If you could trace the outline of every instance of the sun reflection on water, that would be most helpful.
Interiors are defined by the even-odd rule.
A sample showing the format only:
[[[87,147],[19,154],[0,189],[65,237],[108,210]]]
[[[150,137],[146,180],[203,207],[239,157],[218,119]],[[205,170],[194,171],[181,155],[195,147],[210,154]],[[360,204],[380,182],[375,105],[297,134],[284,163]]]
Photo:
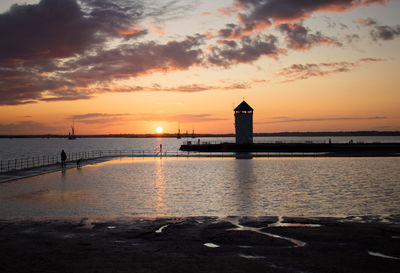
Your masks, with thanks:
[[[165,196],[165,183],[163,170],[163,166],[164,162],[163,159],[160,159],[155,161],[156,183],[155,188],[156,194],[156,198],[155,209],[158,213],[159,214],[163,215],[166,211]]]
[[[290,159],[286,158],[240,159],[197,158],[193,159],[163,158],[119,158],[110,161],[54,173],[19,180],[14,182],[0,184],[0,218],[4,219],[17,217],[118,216],[122,215],[155,217],[160,216],[216,216],[239,215],[257,216],[262,215],[312,216],[381,215],[400,214],[400,158],[342,158]]]

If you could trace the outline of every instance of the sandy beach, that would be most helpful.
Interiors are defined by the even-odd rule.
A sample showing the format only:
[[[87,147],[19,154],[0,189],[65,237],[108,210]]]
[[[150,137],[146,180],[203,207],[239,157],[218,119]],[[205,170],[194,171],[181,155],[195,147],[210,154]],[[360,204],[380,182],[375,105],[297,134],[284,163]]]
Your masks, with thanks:
[[[200,217],[149,219],[124,219],[102,220],[86,219],[76,220],[0,221],[0,272],[398,272],[400,265],[400,216],[393,216],[384,220],[374,217],[350,218],[307,218],[249,217]]]

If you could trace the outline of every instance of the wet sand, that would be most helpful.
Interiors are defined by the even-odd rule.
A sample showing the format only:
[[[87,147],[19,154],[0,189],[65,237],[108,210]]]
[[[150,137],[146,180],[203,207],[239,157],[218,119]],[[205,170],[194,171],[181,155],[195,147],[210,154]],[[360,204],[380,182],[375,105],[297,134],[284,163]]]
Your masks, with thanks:
[[[0,272],[237,272],[399,272],[400,264],[400,216],[392,216],[388,222],[371,217],[357,218],[287,218],[279,219],[275,217],[229,217],[225,218],[209,217],[148,219],[129,219],[99,220],[83,219],[79,221],[68,220],[22,221],[0,221]]]

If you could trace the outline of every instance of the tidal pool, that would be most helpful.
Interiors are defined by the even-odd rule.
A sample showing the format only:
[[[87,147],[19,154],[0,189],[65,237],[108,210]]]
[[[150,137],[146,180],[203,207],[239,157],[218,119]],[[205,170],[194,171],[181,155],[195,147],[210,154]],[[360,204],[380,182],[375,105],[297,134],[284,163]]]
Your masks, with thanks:
[[[258,158],[243,160],[229,158],[185,159],[141,159],[123,158],[75,169],[71,169],[0,184],[0,219],[27,219],[81,217],[114,217],[203,216],[207,215],[218,216],[236,215],[241,216],[279,215],[290,216],[335,216],[400,214],[400,158],[388,158]]]

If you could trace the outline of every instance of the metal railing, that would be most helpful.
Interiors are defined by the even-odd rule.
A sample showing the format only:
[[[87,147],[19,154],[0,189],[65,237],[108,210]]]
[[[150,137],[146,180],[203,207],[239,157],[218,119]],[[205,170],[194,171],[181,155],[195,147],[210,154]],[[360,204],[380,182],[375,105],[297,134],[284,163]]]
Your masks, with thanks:
[[[210,157],[232,156],[225,153],[224,154],[208,153],[197,153],[176,151],[142,150],[102,150],[100,151],[72,152],[67,154],[67,158],[66,163],[76,162],[78,160],[89,160],[108,157],[190,157],[194,156],[203,157],[205,156]],[[24,158],[4,160],[0,160],[0,173],[4,173],[22,170],[37,168],[61,164],[61,155],[44,155],[42,156],[37,156]]]
[[[91,160],[109,157],[150,157],[159,158],[166,157],[187,158],[191,158],[195,157],[200,158],[210,157],[219,158],[230,158],[235,157],[239,158],[254,157],[302,157],[311,156],[313,157],[322,156],[326,153],[310,153],[306,154],[302,153],[291,153],[257,152],[247,153],[225,152],[205,152],[181,151],[177,150],[173,151],[162,151],[155,149],[150,151],[148,150],[105,150],[97,151],[75,152],[67,153],[67,158],[66,163],[70,163],[75,162],[80,159],[83,160]],[[61,165],[61,155],[50,155],[42,156],[38,156],[18,159],[4,160],[0,160],[0,173],[4,173],[22,170],[44,167],[57,165]]]

